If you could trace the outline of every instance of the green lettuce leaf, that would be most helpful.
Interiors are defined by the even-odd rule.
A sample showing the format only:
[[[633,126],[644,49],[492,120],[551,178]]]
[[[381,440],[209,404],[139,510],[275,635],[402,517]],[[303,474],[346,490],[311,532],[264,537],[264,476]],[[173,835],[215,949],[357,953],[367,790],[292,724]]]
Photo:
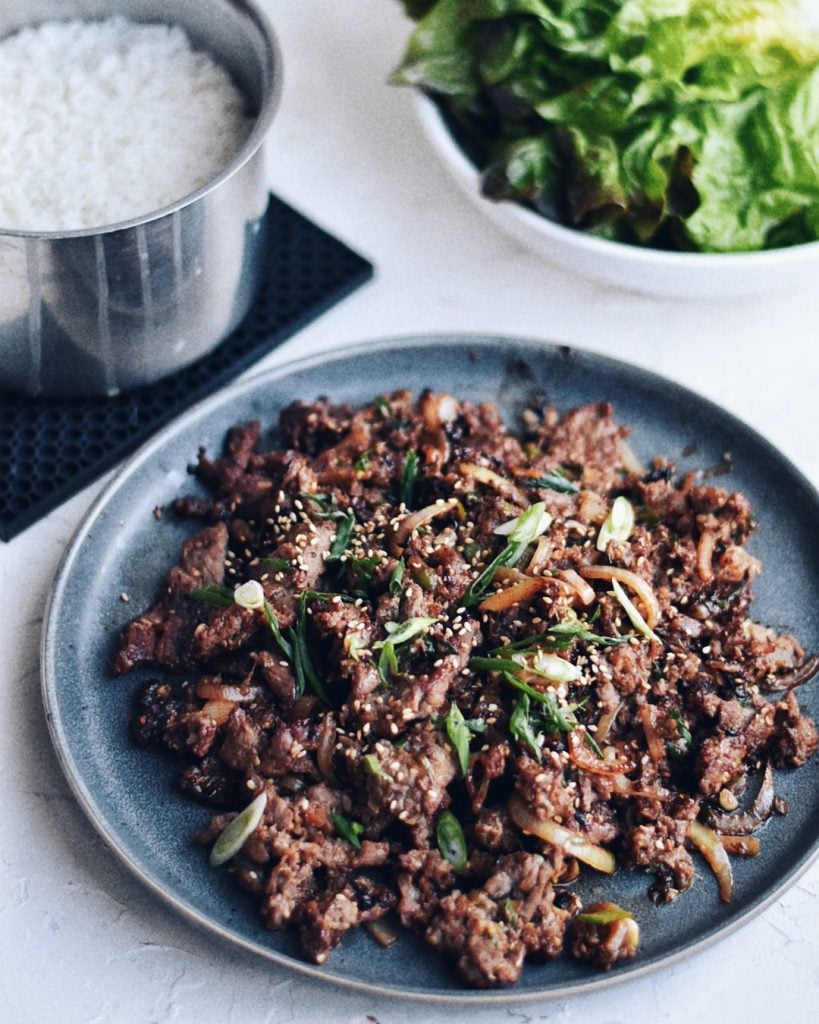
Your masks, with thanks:
[[[420,87],[438,98],[457,138],[481,170],[483,191],[491,199],[520,201],[563,223],[629,243],[717,252],[755,250],[790,245],[819,238],[819,41],[800,20],[796,0],[442,0],[430,3],[406,0],[408,14],[420,17],[394,80]]]

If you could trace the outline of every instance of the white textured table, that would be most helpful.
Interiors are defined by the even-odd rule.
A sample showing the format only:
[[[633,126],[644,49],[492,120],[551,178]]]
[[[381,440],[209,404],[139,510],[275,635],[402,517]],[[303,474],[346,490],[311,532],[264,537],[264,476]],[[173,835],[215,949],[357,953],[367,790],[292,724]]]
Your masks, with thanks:
[[[42,609],[58,560],[98,487],[97,483],[0,550],[0,701],[0,1022],[11,1024],[94,1024],[148,1022],[383,1024],[445,1020],[471,1023],[544,1021],[590,1024],[787,1020],[792,1024],[816,1020],[819,1001],[818,865],[762,915],[705,952],[651,976],[567,1001],[462,1011],[378,999],[308,981],[234,950],[192,928],[146,892],[98,839],[70,796],[50,746],[39,699],[38,646]],[[410,95],[383,84],[401,52],[408,26],[393,0],[267,2],[285,53],[286,82],[281,109],[269,142],[270,182],[276,192],[376,262],[377,278],[265,361],[265,365],[348,341],[421,331],[464,330],[518,334],[554,339],[612,354],[666,374],[712,398],[757,428],[818,484],[819,294],[718,304],[675,303],[611,292],[573,278],[535,259],[484,222],[438,168],[414,120]]]

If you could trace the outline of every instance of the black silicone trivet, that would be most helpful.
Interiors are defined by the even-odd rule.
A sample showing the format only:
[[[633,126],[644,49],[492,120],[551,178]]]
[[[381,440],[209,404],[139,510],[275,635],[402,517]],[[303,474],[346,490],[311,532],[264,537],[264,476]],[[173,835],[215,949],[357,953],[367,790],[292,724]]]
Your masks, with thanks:
[[[34,398],[0,391],[0,538],[6,542],[111,467],[172,418],[231,379],[369,279],[374,271],[371,264],[273,195],[267,212],[270,246],[266,256],[265,278],[258,301],[239,328],[208,356],[154,385],[108,398]]]

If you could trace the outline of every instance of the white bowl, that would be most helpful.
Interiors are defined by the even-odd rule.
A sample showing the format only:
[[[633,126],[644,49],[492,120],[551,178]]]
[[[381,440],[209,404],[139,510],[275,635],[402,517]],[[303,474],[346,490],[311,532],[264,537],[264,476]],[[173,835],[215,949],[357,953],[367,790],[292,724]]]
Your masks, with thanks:
[[[762,252],[720,254],[662,251],[603,239],[556,223],[516,202],[489,200],[481,194],[479,172],[452,136],[437,106],[428,96],[418,93],[417,107],[421,123],[431,144],[454,178],[481,211],[507,233],[563,269],[602,283],[645,294],[681,298],[731,298],[815,287],[819,277],[819,241]]]

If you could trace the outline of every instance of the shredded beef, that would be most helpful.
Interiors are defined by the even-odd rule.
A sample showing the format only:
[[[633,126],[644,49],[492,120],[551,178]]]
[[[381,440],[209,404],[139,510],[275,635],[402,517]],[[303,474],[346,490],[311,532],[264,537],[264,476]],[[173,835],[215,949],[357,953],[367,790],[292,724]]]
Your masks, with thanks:
[[[218,812],[196,837],[211,846],[254,798],[262,818],[229,859],[228,870],[257,903],[267,928],[294,928],[307,959],[323,964],[350,929],[390,914],[451,960],[466,984],[480,988],[513,984],[525,966],[568,954],[605,971],[637,954],[639,928],[627,907],[581,904],[587,861],[605,873],[632,868],[652,873],[651,899],[670,904],[695,883],[695,838],[728,819],[719,810],[739,802],[742,817],[762,771],[793,771],[815,754],[818,732],[798,700],[819,669],[796,638],[751,621],[751,586],[762,566],[745,546],[755,523],[747,500],[659,457],[641,471],[608,402],[559,412],[534,400],[524,415],[525,439],[507,430],[496,407],[427,391],[416,397],[402,389],[359,409],[322,399],[287,406],[270,441],[257,421],[234,426],[219,455],[202,450],[194,467],[200,490],[173,501],[174,514],[197,523],[151,607],[125,627],[113,672],[148,669],[136,701],[131,732],[137,745],[165,748],[181,760],[181,791]],[[615,500],[629,509],[626,528],[614,521]]]

